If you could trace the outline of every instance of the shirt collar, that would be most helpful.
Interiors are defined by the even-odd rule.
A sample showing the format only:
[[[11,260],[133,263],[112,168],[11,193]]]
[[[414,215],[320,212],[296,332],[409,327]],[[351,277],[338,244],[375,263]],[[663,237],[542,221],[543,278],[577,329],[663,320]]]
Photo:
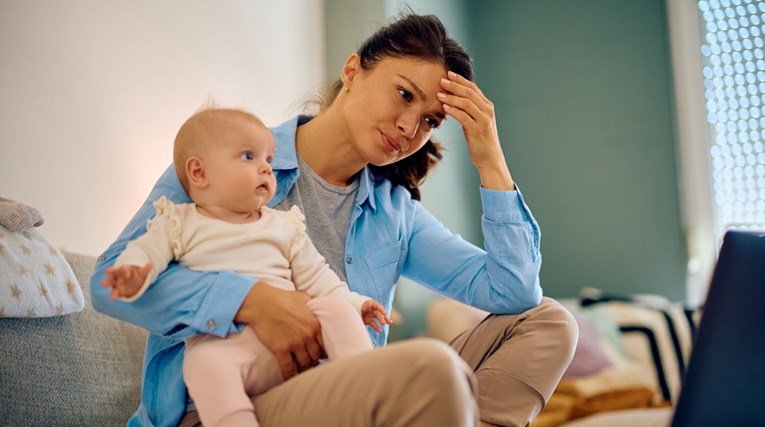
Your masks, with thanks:
[[[374,186],[372,173],[367,165],[359,172],[359,186],[357,194],[357,203],[360,207],[367,200],[372,211],[376,211],[376,206],[375,199],[372,195]]]
[[[297,169],[296,140],[296,135],[297,127],[309,121],[312,117],[304,115],[300,115],[292,118],[275,127],[271,128],[276,144],[274,156],[272,163],[273,170],[284,170]]]
[[[299,176],[296,148],[296,137],[297,127],[306,123],[311,120],[314,116],[306,115],[298,115],[271,129],[276,142],[276,148],[272,164],[274,170],[295,170]],[[372,211],[376,211],[376,204],[371,194],[374,187],[374,176],[367,165],[359,172],[359,186],[356,199],[357,205],[361,206],[367,200]]]

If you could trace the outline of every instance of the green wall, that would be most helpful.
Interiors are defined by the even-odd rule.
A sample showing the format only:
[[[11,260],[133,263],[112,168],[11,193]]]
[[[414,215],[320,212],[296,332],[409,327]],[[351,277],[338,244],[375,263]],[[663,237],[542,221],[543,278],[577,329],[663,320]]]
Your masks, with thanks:
[[[500,135],[511,170],[541,226],[543,262],[541,279],[546,294],[558,297],[574,296],[582,286],[593,286],[616,292],[656,292],[675,300],[685,298],[685,255],[680,219],[673,121],[671,74],[665,4],[659,0],[483,0],[470,3],[471,40],[479,84],[495,103]]]
[[[474,58],[477,83],[495,104],[499,132],[511,171],[542,229],[543,266],[540,279],[547,296],[573,297],[586,285],[613,292],[658,293],[677,301],[685,297],[685,254],[680,222],[667,27],[663,0],[418,0],[406,2],[416,13],[433,13],[441,18],[451,35],[468,48]],[[451,229],[481,246],[479,180],[469,160],[459,126],[447,123],[436,135],[446,146],[445,160],[423,186],[423,204]],[[402,1],[325,0],[328,74],[334,77],[342,62],[378,25],[400,12]],[[408,337],[425,333],[425,307],[438,296],[409,281],[401,281],[395,302],[405,321],[392,330],[392,338]]]

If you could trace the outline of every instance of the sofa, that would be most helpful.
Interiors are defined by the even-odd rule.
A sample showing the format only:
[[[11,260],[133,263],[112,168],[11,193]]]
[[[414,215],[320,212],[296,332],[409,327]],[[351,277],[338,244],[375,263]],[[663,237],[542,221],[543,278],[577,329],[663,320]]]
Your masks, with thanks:
[[[63,256],[71,267],[84,296],[84,307],[77,312],[51,317],[0,317],[0,424],[10,426],[123,426],[139,405],[142,364],[146,333],[141,329],[94,311],[90,302],[89,281],[96,262],[96,257],[63,251]]]

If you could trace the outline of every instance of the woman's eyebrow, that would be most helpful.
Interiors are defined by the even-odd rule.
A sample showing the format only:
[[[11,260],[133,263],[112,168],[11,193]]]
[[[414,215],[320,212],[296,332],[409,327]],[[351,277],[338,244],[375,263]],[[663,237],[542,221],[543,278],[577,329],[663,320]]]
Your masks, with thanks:
[[[419,87],[418,85],[411,80],[403,75],[399,74],[395,74],[399,77],[407,81],[413,88],[416,93],[424,100],[427,98],[425,93]]]
[[[411,80],[405,76],[400,74],[395,74],[399,77],[407,81],[411,85],[413,89],[423,100],[427,100],[426,94],[420,89],[418,85]],[[444,120],[446,117],[445,113],[439,110],[433,114],[440,120]]]

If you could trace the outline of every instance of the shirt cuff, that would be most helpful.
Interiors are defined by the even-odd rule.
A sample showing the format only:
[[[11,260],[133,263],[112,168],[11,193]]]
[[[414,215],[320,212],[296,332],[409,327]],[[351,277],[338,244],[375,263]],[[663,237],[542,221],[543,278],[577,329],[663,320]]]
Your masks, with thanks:
[[[234,319],[246,296],[257,281],[252,278],[242,276],[229,271],[221,271],[218,275],[217,279],[201,303],[199,309],[195,315],[191,326],[200,332],[210,334],[224,338],[228,333],[242,329],[234,324]]]
[[[481,187],[480,191],[485,219],[493,222],[502,223],[519,223],[526,222],[530,216],[530,212],[524,201],[520,191],[516,184],[516,190],[504,191],[499,191],[488,189]]]

